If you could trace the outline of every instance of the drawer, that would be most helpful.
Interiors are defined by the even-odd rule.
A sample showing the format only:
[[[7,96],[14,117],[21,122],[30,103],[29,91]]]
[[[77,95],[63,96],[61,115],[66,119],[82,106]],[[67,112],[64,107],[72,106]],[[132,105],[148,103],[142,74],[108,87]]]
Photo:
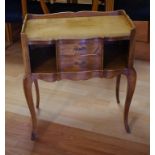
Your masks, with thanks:
[[[57,53],[58,63],[58,70],[61,72],[75,72],[82,71],[97,70],[101,70],[102,68],[102,55],[103,45],[100,39],[89,39],[87,40],[61,40],[57,42]]]
[[[59,65],[59,71],[62,72],[74,72],[81,71],[96,70],[100,70],[102,65],[101,61],[101,57],[99,55],[97,56],[93,56],[87,55],[89,56],[64,56],[60,58]]]
[[[86,55],[90,54],[94,55],[102,53],[101,52],[102,45],[102,41],[103,40],[95,38],[97,39],[86,39],[78,40],[80,39],[74,40],[61,40],[57,41],[57,46],[58,54],[62,56],[65,55],[69,56],[73,55],[71,56],[80,55]]]

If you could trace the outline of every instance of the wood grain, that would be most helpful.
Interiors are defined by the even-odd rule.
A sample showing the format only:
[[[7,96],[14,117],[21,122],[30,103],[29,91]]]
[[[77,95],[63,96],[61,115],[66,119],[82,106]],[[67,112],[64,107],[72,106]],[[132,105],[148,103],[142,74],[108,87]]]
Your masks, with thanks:
[[[116,98],[118,105],[120,103],[119,94],[120,85],[121,75],[118,75],[116,78]]]
[[[102,70],[103,68],[102,64],[103,66],[102,60],[104,59],[100,59],[103,57],[103,41],[100,39],[87,39],[83,40],[61,40],[56,43],[57,47],[57,51],[58,69],[59,72],[75,72],[93,70]]]
[[[131,132],[130,129],[128,122],[128,115],[131,102],[134,92],[136,84],[137,74],[134,68],[129,69],[127,72],[123,73],[126,75],[127,81],[127,93],[125,102],[124,117],[124,122],[126,131],[129,133]]]
[[[29,137],[29,133],[31,129],[30,124],[31,122],[29,118],[21,115],[13,114],[15,113],[6,112],[6,155],[13,155],[22,154],[27,155],[31,154],[36,155],[89,155],[132,155],[130,154],[137,155],[149,155],[149,146],[141,143],[137,143],[108,136],[82,130],[75,128],[73,128],[58,124],[45,121],[39,121],[39,139],[35,142],[30,141]]]
[[[130,35],[130,31],[132,31],[135,27],[131,20],[127,15],[124,10],[117,10],[119,11],[105,12],[101,12],[81,11],[75,13],[73,12],[59,13],[43,15],[28,15],[28,18],[26,22],[26,27],[24,31],[21,32],[25,34],[26,34],[29,41],[47,41],[65,39],[85,39],[94,38],[99,37],[97,38],[110,37],[125,37]],[[41,31],[36,31],[39,29]]]
[[[133,63],[137,72],[137,84],[136,88],[130,109],[129,119],[129,123],[132,130],[132,134],[127,134],[124,129],[123,124],[123,109],[126,93],[126,78],[123,76],[121,76],[120,92],[120,103],[121,104],[117,105],[115,95],[116,79],[105,79],[93,78],[89,80],[85,81],[76,81],[62,80],[58,82],[49,83],[39,80],[38,79],[40,90],[40,108],[37,114],[40,120],[47,120],[51,122],[55,122],[59,124],[63,124],[67,126],[74,127],[113,137],[134,142],[144,143],[149,145],[149,131],[150,133],[149,125],[149,104],[150,106],[149,93],[150,88],[149,81],[149,62],[141,61],[137,60]],[[23,92],[22,83],[24,71],[20,41],[19,41],[6,49],[6,111],[12,112],[23,115],[30,116],[29,112]],[[30,137],[31,128],[26,135],[28,141]],[[33,88],[33,93],[35,98],[35,92]],[[22,126],[25,124],[23,119]],[[22,133],[25,134],[24,130]],[[15,132],[18,134],[19,132]],[[31,121],[30,124],[31,127]]]
[[[26,76],[28,77],[24,77],[23,81],[23,85],[25,97],[30,111],[32,120],[32,134],[31,139],[34,140],[36,139],[37,135],[36,136],[37,132],[37,120],[36,116],[34,103],[33,101],[32,90],[32,86],[33,80],[31,76]]]

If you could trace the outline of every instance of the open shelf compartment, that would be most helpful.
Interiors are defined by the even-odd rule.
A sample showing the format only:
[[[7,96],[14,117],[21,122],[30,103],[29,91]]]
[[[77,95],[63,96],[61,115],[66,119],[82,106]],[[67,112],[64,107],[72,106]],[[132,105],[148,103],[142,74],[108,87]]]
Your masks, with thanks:
[[[129,40],[119,40],[115,41],[104,41],[104,48],[103,52],[104,50],[103,59],[104,59],[103,64],[103,69],[111,70],[115,69],[119,69],[126,68],[128,65],[129,46]]]
[[[56,59],[56,55],[55,44],[45,45],[39,45],[31,44],[33,45],[29,45],[29,52],[30,60],[31,72],[34,73],[56,73],[57,71]]]

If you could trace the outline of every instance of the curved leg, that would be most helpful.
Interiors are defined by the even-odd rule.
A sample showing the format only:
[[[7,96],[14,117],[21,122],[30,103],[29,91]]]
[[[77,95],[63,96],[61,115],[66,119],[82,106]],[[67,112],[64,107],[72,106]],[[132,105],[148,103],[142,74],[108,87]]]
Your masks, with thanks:
[[[116,96],[117,104],[121,103],[120,102],[119,97],[119,92],[120,84],[121,74],[117,76],[116,79]]]
[[[128,114],[132,98],[135,88],[136,82],[136,72],[134,68],[131,68],[133,69],[129,69],[127,72],[123,73],[126,75],[127,79],[127,94],[125,102],[124,117],[124,122],[125,128],[128,133],[130,133],[130,129],[128,123]]]
[[[38,80],[37,79],[33,79],[35,80],[33,81],[35,86],[36,94],[36,108],[39,108],[40,98],[39,89],[38,84]]]
[[[29,76],[30,77],[25,77],[23,80],[23,86],[26,99],[31,115],[32,121],[32,131],[31,140],[35,140],[37,137],[37,121],[34,105],[32,95],[32,83],[33,81],[31,77]]]

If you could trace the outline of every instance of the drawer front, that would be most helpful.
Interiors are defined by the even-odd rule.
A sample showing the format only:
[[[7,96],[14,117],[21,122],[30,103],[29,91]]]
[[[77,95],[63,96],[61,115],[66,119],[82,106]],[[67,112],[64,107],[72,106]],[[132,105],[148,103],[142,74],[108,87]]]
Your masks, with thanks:
[[[71,56],[65,56],[60,58],[59,67],[59,71],[62,72],[76,72],[81,71],[96,70],[100,70],[102,65],[101,62],[101,58],[98,54],[98,56]]]
[[[60,72],[72,72],[96,70],[101,70],[102,68],[102,51],[103,49],[101,40],[97,39],[90,39],[88,40],[72,40],[74,41],[68,40],[62,40],[58,41],[57,46],[57,50],[58,56],[57,54],[58,60],[58,68]]]
[[[63,56],[65,55],[69,56],[82,55],[92,54],[93,55],[100,54],[101,52],[102,40],[100,39],[83,39],[81,40],[61,40],[57,41],[57,48],[59,55]]]

